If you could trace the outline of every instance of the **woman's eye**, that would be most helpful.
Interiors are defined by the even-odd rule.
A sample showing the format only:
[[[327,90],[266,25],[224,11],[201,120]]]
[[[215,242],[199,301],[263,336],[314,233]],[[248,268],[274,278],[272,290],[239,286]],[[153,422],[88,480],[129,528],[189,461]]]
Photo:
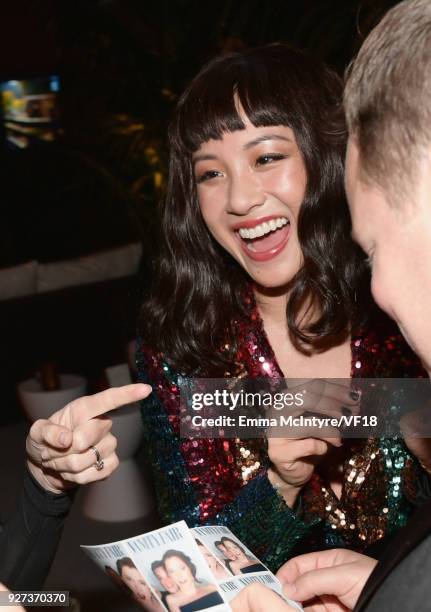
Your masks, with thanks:
[[[286,158],[286,155],[282,154],[270,153],[271,154],[266,154],[258,157],[256,161],[256,165],[266,165],[275,161],[278,161]]]
[[[221,176],[221,172],[214,170],[210,170],[196,176],[196,183],[199,184],[210,180],[217,177]]]

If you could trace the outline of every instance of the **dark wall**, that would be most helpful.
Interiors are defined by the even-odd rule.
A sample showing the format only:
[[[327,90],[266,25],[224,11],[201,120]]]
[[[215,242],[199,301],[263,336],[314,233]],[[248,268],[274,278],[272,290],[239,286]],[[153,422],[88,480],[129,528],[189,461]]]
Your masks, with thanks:
[[[56,143],[22,151],[3,146],[0,155],[0,268],[33,259],[44,261],[68,258],[132,241],[142,240],[146,273],[143,277],[149,283],[149,265],[157,249],[157,205],[163,193],[167,162],[166,127],[179,94],[198,68],[215,54],[281,40],[288,41],[321,57],[342,73],[371,27],[396,0],[220,0],[216,3],[193,0],[22,0],[3,4],[0,25],[0,80],[59,74],[61,81],[60,103],[62,135]],[[135,311],[142,293],[132,300],[127,287],[119,283],[114,290],[90,287],[0,304],[3,379],[1,383],[12,403],[16,381],[32,373],[42,359],[53,358],[61,367],[93,375],[121,355],[126,336],[133,335]]]
[[[371,27],[395,0],[265,0],[220,0],[216,5],[198,0],[161,0],[153,3],[143,0],[21,0],[4,8],[0,25],[0,79],[57,73],[61,78],[61,118],[64,134],[56,149],[42,148],[33,155],[24,155],[2,160],[3,171],[0,175],[0,203],[3,213],[3,246],[0,250],[0,266],[30,258],[55,259],[114,245],[141,236],[149,259],[156,247],[154,226],[157,203],[161,197],[166,169],[166,126],[178,95],[203,62],[215,54],[283,39],[308,50],[328,61],[341,73]]]

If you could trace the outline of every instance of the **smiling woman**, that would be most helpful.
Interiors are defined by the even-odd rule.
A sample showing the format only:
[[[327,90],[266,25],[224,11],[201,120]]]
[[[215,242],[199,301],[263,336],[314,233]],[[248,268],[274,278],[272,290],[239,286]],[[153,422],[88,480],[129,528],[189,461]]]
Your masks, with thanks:
[[[201,584],[198,580],[196,574],[196,567],[189,557],[181,551],[175,550],[169,550],[165,552],[162,560],[167,573],[178,588],[177,592],[167,595],[166,600],[168,607],[171,612],[198,612],[224,603],[214,584]]]
[[[215,215],[230,231],[229,243],[236,225],[248,229],[272,218],[289,221],[289,238],[275,254],[255,240],[247,246],[244,240],[242,261],[250,264],[254,253],[263,250],[262,264],[269,253],[270,266],[254,266],[257,277],[267,268],[262,284],[280,289],[286,296],[289,282],[289,304],[287,318],[293,341],[305,347],[333,345],[335,336],[347,336],[353,318],[365,311],[360,302],[368,298],[362,253],[349,237],[350,221],[343,188],[343,162],[345,150],[345,128],[340,101],[341,83],[336,75],[319,62],[285,45],[270,46],[216,59],[204,68],[180,100],[170,131],[170,167],[168,191],[162,213],[162,231],[165,239],[154,296],[143,313],[144,326],[155,314],[165,331],[162,339],[152,323],[145,330],[146,341],[156,340],[158,349],[168,352],[172,363],[191,370],[206,362],[226,371],[236,353],[232,314],[244,311],[242,292],[249,282],[243,267],[232,265],[231,248],[226,249],[227,232],[220,243],[206,219],[216,222]],[[216,350],[227,326],[232,329],[229,351],[222,354]],[[303,318],[304,303],[315,304],[316,317],[305,326]],[[284,271],[286,245],[289,252],[289,271]],[[226,210],[221,220],[221,206]],[[254,262],[262,258],[257,253]]]
[[[365,322],[371,310],[366,262],[363,254],[350,238],[351,225],[343,187],[343,165],[346,138],[340,101],[341,84],[337,76],[321,63],[285,45],[277,44],[215,59],[202,69],[181,97],[169,133],[171,151],[168,188],[162,208],[162,251],[156,268],[154,292],[142,309],[142,342],[138,351],[140,378],[152,382],[154,392],[142,409],[163,521],[186,520],[189,526],[210,522],[227,525],[270,569],[275,569],[296,550],[341,546],[364,549],[404,523],[412,506],[401,491],[406,477],[414,478],[413,464],[403,443],[396,440],[341,441],[339,430],[330,428],[319,438],[304,435],[301,439],[268,439],[267,446],[259,440],[180,439],[179,382],[183,376],[259,378],[347,378],[347,384],[325,384],[324,408],[312,405],[311,410],[330,417],[360,410],[358,395],[350,391],[350,376],[414,376],[421,372],[417,361],[388,322]],[[384,465],[380,456],[394,459]]]
[[[124,583],[124,584],[130,591],[135,601],[148,612],[163,612],[164,609],[159,601],[155,596],[146,580],[129,557],[124,557],[117,560],[117,567],[119,575]]]
[[[306,188],[306,173],[303,160],[292,130],[285,126],[254,127],[239,108],[245,129],[229,133],[219,140],[213,139],[202,144],[193,160],[200,208],[204,222],[215,239],[242,267],[256,283],[265,287],[285,287],[300,270],[302,257],[298,240],[297,223]]]

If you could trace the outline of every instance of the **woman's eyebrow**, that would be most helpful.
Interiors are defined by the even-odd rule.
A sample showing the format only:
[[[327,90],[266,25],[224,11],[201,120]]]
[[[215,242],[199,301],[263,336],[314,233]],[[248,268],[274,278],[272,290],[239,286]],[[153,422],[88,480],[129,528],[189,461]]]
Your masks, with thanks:
[[[208,161],[213,161],[218,159],[216,155],[210,154],[202,154],[200,155],[196,155],[196,156],[192,158],[192,162],[193,166],[197,163],[201,161],[205,161],[210,160]]]
[[[277,134],[267,134],[258,137],[246,143],[243,147],[244,150],[248,150],[259,144],[263,142],[274,140],[279,140],[291,143],[293,142],[293,139],[286,136],[281,135]],[[217,155],[211,154],[200,154],[193,157],[192,162],[193,166],[197,163],[201,161],[213,161],[218,159]]]
[[[243,150],[248,150],[261,143],[272,140],[280,140],[292,143],[293,141],[291,138],[277,134],[266,134],[268,135],[263,135],[256,138],[250,141],[243,146]]]

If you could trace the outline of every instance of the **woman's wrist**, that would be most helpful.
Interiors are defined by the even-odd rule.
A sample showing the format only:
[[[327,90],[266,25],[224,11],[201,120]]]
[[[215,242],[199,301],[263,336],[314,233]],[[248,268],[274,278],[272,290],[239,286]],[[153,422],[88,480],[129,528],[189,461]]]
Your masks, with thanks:
[[[267,472],[268,479],[273,487],[277,492],[284,500],[287,505],[292,509],[293,509],[297,501],[301,489],[302,488],[285,482],[274,468],[269,468]]]
[[[61,489],[56,487],[47,477],[43,469],[27,459],[27,468],[34,480],[38,483],[40,487],[44,489],[46,493],[56,495],[60,495],[65,493],[65,488]]]

